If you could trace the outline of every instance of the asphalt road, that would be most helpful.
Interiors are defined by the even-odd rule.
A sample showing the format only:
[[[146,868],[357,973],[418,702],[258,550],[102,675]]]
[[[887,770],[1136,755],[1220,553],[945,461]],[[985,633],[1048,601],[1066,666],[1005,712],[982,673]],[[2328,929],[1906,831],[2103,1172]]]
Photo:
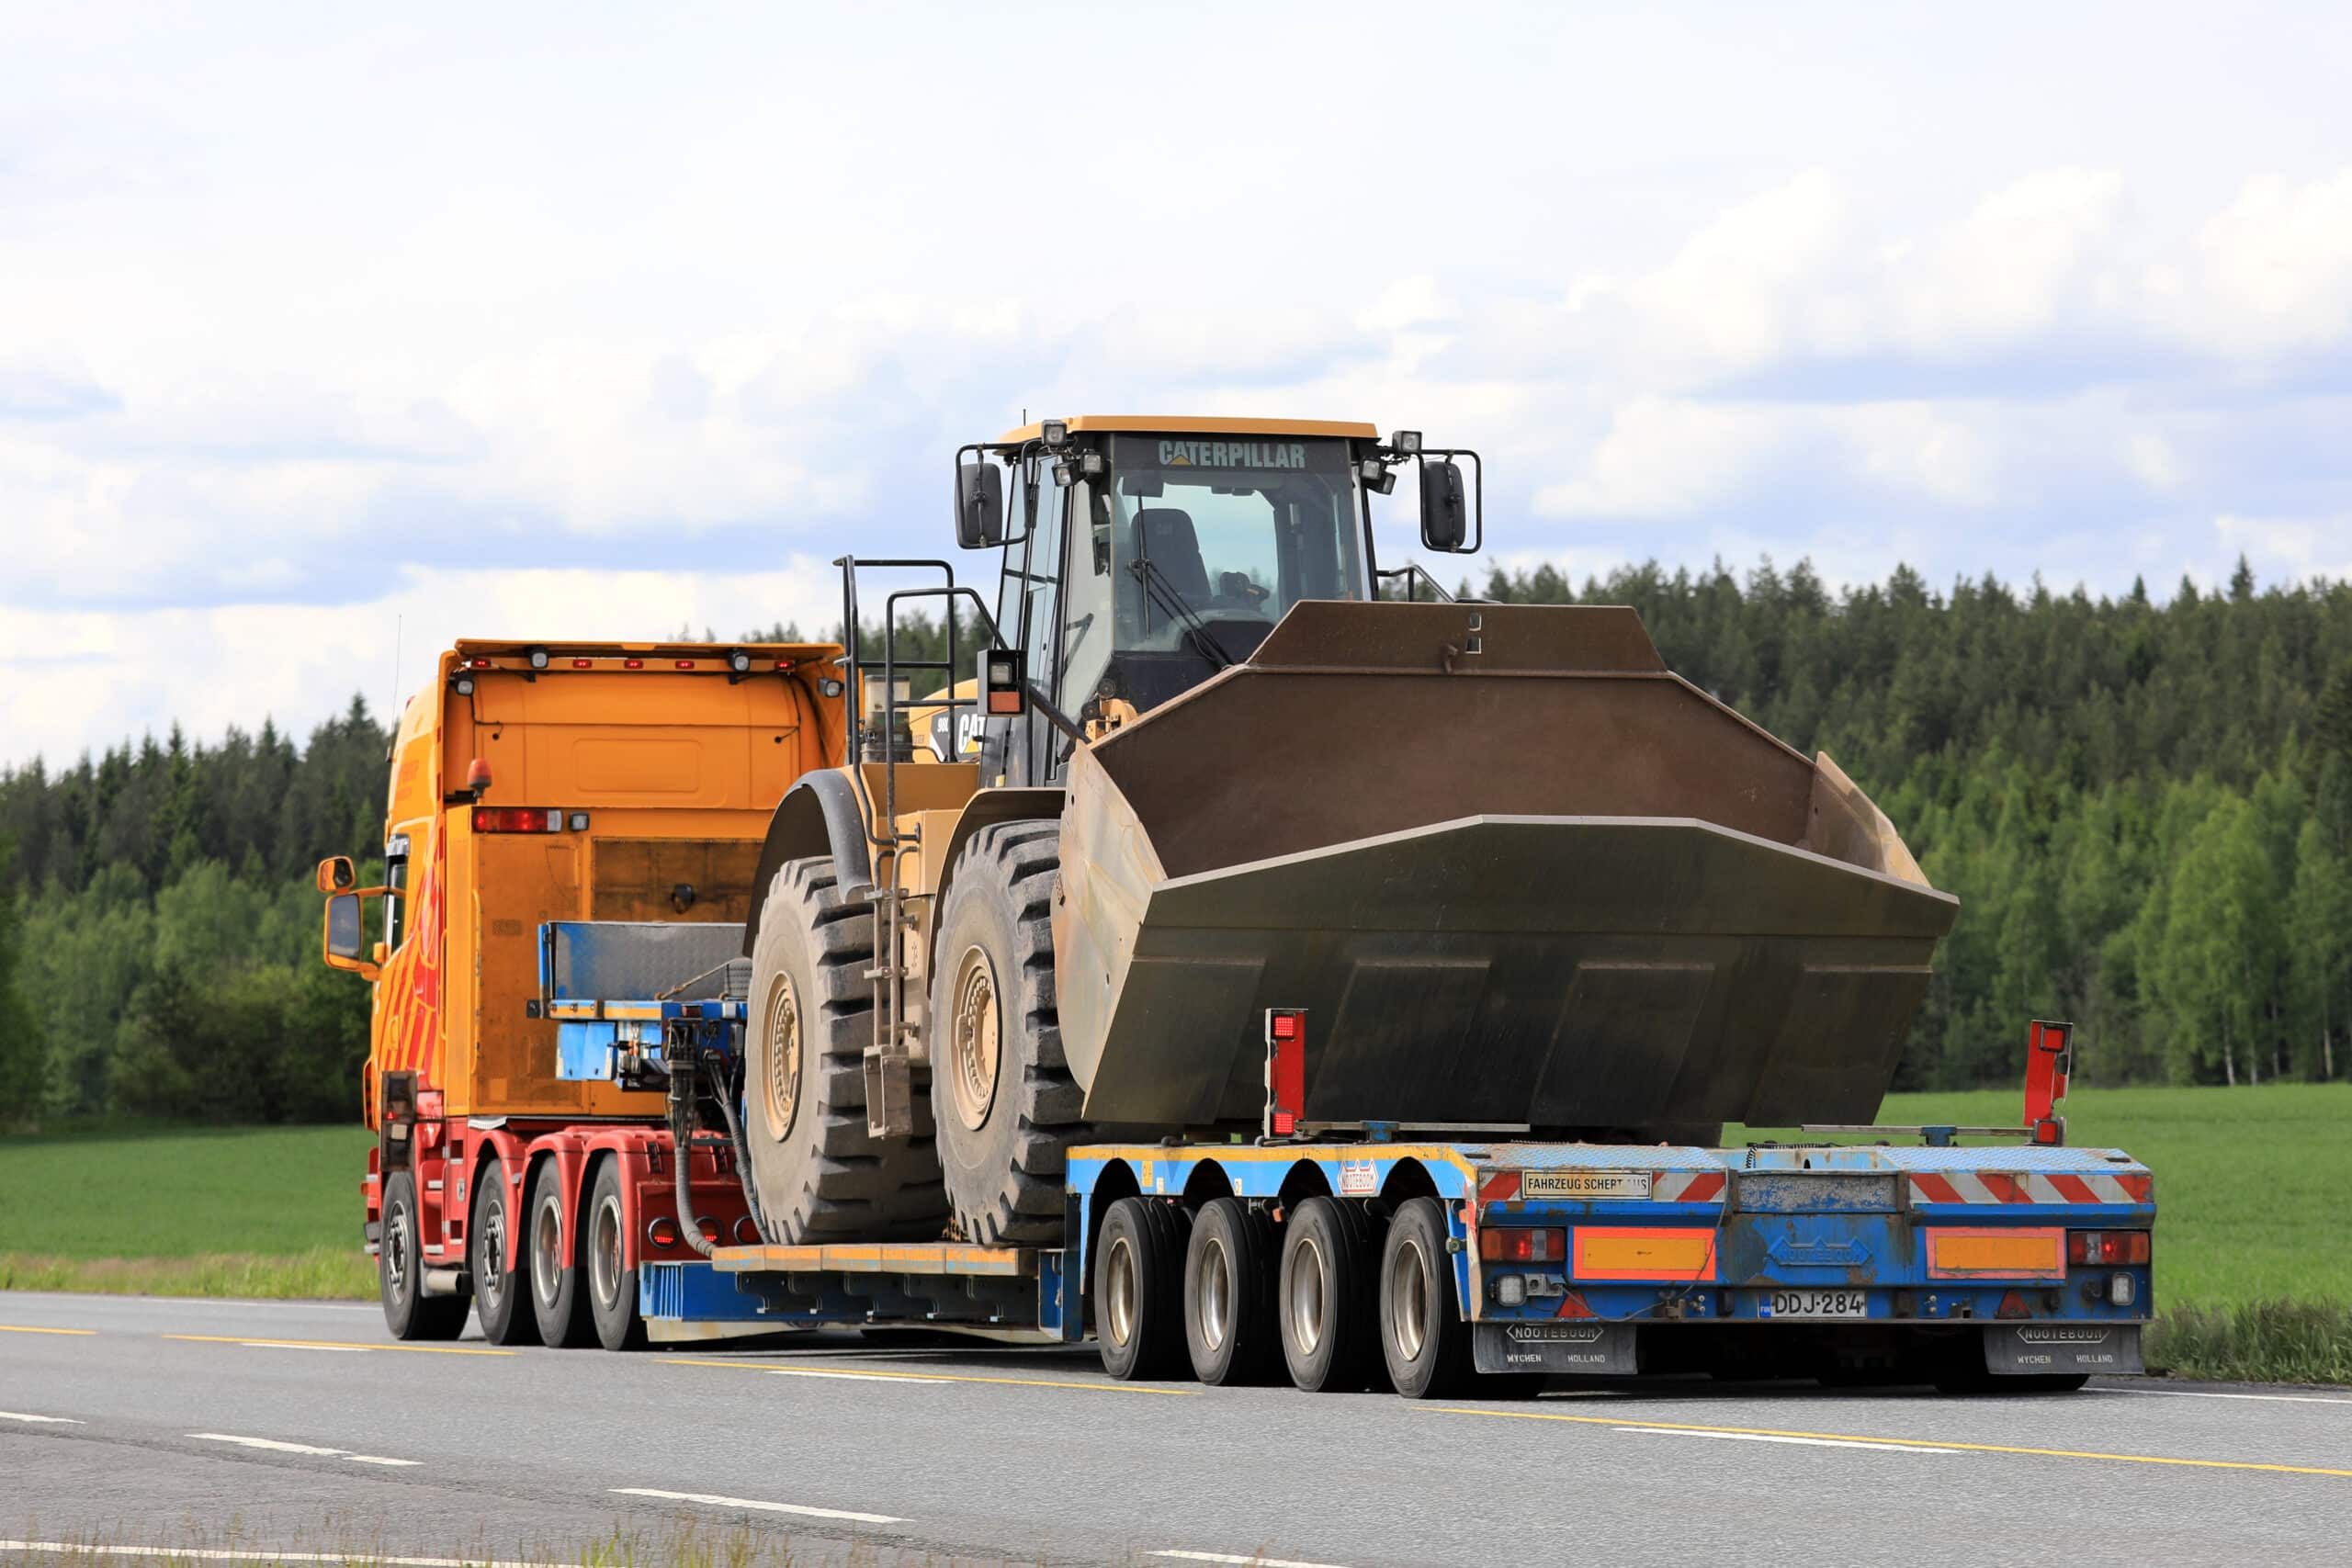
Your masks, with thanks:
[[[771,1562],[996,1562],[1677,1563],[1735,1556],[1753,1568],[1884,1562],[2342,1563],[2352,1559],[2352,1393],[2119,1382],[2074,1394],[1991,1400],[1701,1382],[1548,1393],[1539,1400],[1418,1404],[1389,1396],[1110,1383],[1089,1351],[895,1344],[843,1336],[652,1348],[641,1354],[394,1346],[375,1307],[0,1293],[0,1561],[30,1556],[18,1542],[100,1540],[114,1546],[564,1562],[617,1531],[659,1562],[682,1529],[752,1535]]]

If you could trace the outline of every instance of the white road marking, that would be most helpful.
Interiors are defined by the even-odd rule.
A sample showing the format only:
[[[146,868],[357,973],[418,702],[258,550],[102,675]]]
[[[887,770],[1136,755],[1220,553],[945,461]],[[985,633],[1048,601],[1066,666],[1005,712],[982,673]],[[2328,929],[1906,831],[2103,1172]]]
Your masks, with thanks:
[[[1162,1550],[1147,1552],[1148,1556],[1201,1562],[1246,1565],[1250,1568],[1340,1568],[1340,1565],[1268,1558],[1255,1555],[1249,1556],[1181,1550]]]
[[[1618,1427],[1611,1430],[1634,1435],[1734,1440],[1872,1450],[1885,1450],[1917,1453],[1955,1454],[1963,1451],[1953,1448],[1877,1441],[1759,1434]]]
[[[413,1467],[422,1464],[417,1461],[361,1454],[337,1449],[254,1437],[213,1433],[193,1433],[186,1435],[192,1439],[217,1441],[265,1450],[316,1457],[340,1458],[354,1462],[399,1467]]]
[[[345,1353],[368,1353],[373,1348],[365,1346],[259,1340],[241,1340],[236,1343],[247,1348]]]
[[[36,1424],[51,1424],[80,1425],[85,1423],[75,1419],[41,1415],[0,1411],[0,1419]]]
[[[2332,1404],[2352,1404],[2352,1398],[2309,1395],[2290,1395],[2163,1389],[2097,1387],[2086,1391],[2090,1393],[2168,1397],[2183,1397]]]
[[[909,1521],[897,1517],[711,1495],[695,1494],[649,1488],[613,1488],[614,1494],[786,1514],[803,1517],[876,1524],[893,1524]]]
[[[903,1373],[880,1373],[846,1371],[775,1367],[765,1369],[771,1375],[826,1379],[841,1379],[883,1382],[940,1384],[946,1382],[948,1379]]]
[[[85,1542],[40,1541],[0,1540],[0,1551],[59,1554],[70,1557],[100,1556],[228,1562],[366,1563],[396,1568],[561,1568],[561,1565],[514,1561],[403,1556],[378,1556],[371,1552],[314,1552],[92,1544]]]

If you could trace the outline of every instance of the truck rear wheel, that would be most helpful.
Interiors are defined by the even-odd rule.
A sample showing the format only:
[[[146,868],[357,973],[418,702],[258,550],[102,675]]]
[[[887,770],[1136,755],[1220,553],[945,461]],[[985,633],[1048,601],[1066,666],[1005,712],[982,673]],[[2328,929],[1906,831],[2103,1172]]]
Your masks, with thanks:
[[[927,1015],[932,1064],[932,1107],[943,1177],[959,1235],[980,1246],[1051,1245],[1063,1239],[1065,1149],[1081,1134],[1082,1098],[1064,1058],[1058,1027],[1050,918],[1051,897],[1058,866],[1058,827],[1047,822],[1016,821],[979,829],[957,857],[935,925],[933,974]]]
[[[1442,1203],[1436,1198],[1419,1197],[1404,1202],[1387,1226],[1379,1271],[1379,1326],[1382,1353],[1395,1392],[1410,1399],[1450,1395],[1466,1385],[1470,1370],[1469,1332],[1460,1312],[1449,1247],[1450,1231]]]
[[[1264,1382],[1276,1376],[1280,1367],[1276,1290],[1280,1246],[1272,1218],[1264,1210],[1227,1196],[1211,1201],[1195,1214],[1184,1261],[1183,1282],[1185,1337],[1194,1375],[1204,1383],[1216,1385]]]
[[[379,1247],[379,1292],[389,1329],[400,1340],[450,1340],[460,1336],[470,1304],[464,1294],[436,1296],[424,1293],[422,1231],[413,1174],[398,1170],[384,1179]]]
[[[811,857],[782,865],[764,895],[752,957],[752,1013],[747,1030],[746,1135],[753,1187],[772,1241],[791,1244],[825,1241],[928,1239],[939,1235],[945,1211],[926,1100],[918,1095],[911,1138],[881,1140],[868,1134],[863,1062],[872,1033],[873,920],[870,908],[842,898],[830,857]]]
[[[513,1220],[514,1206],[503,1160],[493,1151],[484,1159],[476,1175],[468,1250],[474,1288],[474,1311],[487,1342],[498,1346],[527,1345],[538,1342],[536,1316],[527,1303],[528,1287],[509,1262],[518,1257]]]
[[[590,1313],[599,1343],[609,1351],[641,1348],[646,1342],[645,1325],[639,1313],[635,1239],[630,1231],[622,1187],[619,1158],[609,1155],[599,1160],[582,1217],[582,1251],[588,1289]]]
[[[1360,1391],[1369,1386],[1380,1357],[1375,1319],[1377,1242],[1363,1203],[1317,1195],[1300,1202],[1286,1223],[1280,1274],[1279,1308],[1283,1355],[1293,1384],[1308,1392]]]
[[[1185,1359],[1183,1289],[1187,1213],[1177,1204],[1131,1196],[1114,1202],[1107,1211],[1096,1241],[1092,1271],[1096,1338],[1103,1368],[1111,1377],[1124,1381],[1180,1377]]]
[[[541,1162],[531,1182],[525,1242],[534,1319],[543,1343],[551,1348],[577,1348],[587,1344],[592,1329],[574,1252],[565,1246],[567,1204],[560,1164],[552,1158]]]

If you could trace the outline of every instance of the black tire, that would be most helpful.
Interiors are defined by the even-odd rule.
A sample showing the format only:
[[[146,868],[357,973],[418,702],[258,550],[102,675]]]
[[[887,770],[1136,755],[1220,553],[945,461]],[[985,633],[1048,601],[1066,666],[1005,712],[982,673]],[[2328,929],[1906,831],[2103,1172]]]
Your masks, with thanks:
[[[1183,1318],[1183,1278],[1189,1215],[1179,1204],[1131,1196],[1111,1204],[1097,1237],[1092,1269],[1096,1337],[1103,1368],[1111,1377],[1124,1381],[1172,1379],[1182,1376],[1186,1355]]]
[[[1183,1264],[1183,1324],[1192,1369],[1198,1381],[1212,1385],[1265,1383],[1281,1375],[1276,1292],[1281,1241],[1268,1212],[1228,1197],[1211,1201],[1194,1215]]]
[[[403,1341],[456,1339],[462,1332],[470,1303],[467,1295],[426,1295],[422,1277],[424,1265],[417,1196],[413,1174],[399,1170],[383,1179],[379,1251],[379,1292],[387,1323],[394,1337]]]
[[[530,1183],[524,1243],[535,1323],[543,1343],[551,1348],[578,1348],[588,1344],[593,1332],[577,1260],[577,1247],[565,1246],[564,1224],[568,1204],[557,1160],[544,1160]]]
[[[1376,1317],[1378,1242],[1367,1209],[1359,1201],[1318,1196],[1301,1201],[1286,1222],[1279,1278],[1278,1306],[1283,1358],[1293,1384],[1308,1392],[1359,1391],[1369,1387],[1381,1362]]]
[[[522,1254],[516,1244],[513,1195],[503,1161],[494,1151],[485,1157],[477,1173],[468,1239],[468,1255],[473,1284],[473,1308],[485,1339],[492,1345],[508,1347],[536,1344],[540,1340],[535,1315],[527,1303],[528,1285],[512,1265]]]
[[[988,826],[976,832],[956,859],[938,916],[928,1017],[933,1066],[931,1097],[940,1167],[958,1235],[981,1246],[1057,1245],[1063,1240],[1065,1152],[1085,1131],[1080,1120],[1083,1098],[1067,1066],[1058,1029],[1049,908],[1058,868],[1058,827],[1051,822],[1020,821]]]
[[[873,920],[870,908],[841,897],[831,857],[811,857],[779,867],[764,896],[752,956],[752,1014],[747,1027],[744,1133],[752,1181],[771,1242],[928,1240],[941,1235],[945,1215],[926,1093],[917,1074],[913,1134],[903,1140],[876,1139],[867,1131],[863,1054],[872,1039]]]
[[[621,1351],[640,1348],[647,1343],[646,1328],[639,1309],[638,1249],[628,1223],[618,1157],[607,1154],[598,1160],[582,1217],[581,1266],[596,1337],[605,1350]]]
[[[1406,1201],[1389,1222],[1383,1246],[1378,1278],[1378,1330],[1385,1364],[1394,1391],[1408,1398],[1449,1397],[1467,1388],[1472,1371],[1470,1333],[1461,1313],[1449,1246],[1450,1231],[1442,1203],[1430,1196]]]

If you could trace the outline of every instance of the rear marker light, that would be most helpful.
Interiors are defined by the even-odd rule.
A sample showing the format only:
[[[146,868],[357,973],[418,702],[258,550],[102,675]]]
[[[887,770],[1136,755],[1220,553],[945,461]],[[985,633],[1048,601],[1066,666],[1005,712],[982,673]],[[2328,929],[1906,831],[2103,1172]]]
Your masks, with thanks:
[[[647,1227],[647,1235],[650,1241],[659,1247],[674,1247],[680,1239],[680,1230],[675,1221],[668,1216],[659,1216],[650,1221]]]
[[[1481,1259],[1491,1262],[1561,1262],[1566,1255],[1566,1231],[1561,1228],[1485,1225],[1478,1230]]]
[[[2076,1266],[2144,1265],[2151,1261],[2151,1234],[2143,1230],[2102,1232],[2073,1231],[2068,1232],[2068,1261]]]
[[[640,658],[630,658],[624,660],[624,668],[631,670],[638,670],[644,668],[644,660]]]
[[[689,659],[681,659],[673,661],[675,669],[690,671],[695,668],[695,661]]]
[[[578,671],[593,668],[593,660],[586,658],[576,658],[571,660],[571,667]]]

